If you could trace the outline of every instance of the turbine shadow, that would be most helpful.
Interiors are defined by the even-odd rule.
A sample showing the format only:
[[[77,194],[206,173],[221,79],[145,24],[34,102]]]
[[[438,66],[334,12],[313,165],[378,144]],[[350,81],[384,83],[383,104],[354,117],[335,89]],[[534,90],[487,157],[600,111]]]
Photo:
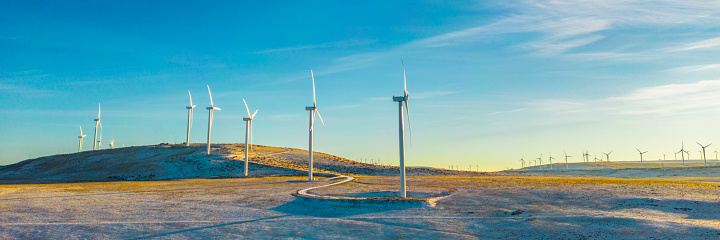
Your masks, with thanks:
[[[318,217],[334,218],[358,215],[381,212],[404,210],[414,208],[426,208],[425,201],[411,200],[371,199],[350,200],[344,199],[324,199],[297,197],[294,201],[269,209],[276,211],[294,215],[302,215]]]

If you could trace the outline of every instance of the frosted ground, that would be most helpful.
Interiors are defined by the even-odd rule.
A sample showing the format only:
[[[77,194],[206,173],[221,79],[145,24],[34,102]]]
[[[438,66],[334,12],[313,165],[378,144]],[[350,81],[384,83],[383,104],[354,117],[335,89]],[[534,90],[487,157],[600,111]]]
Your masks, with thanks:
[[[0,239],[39,238],[63,239],[86,238],[153,239],[318,238],[450,238],[457,239],[502,238],[538,239],[550,238],[589,239],[715,239],[720,238],[720,185],[716,167],[703,170],[716,173],[703,177],[678,175],[669,177],[653,173],[647,179],[641,174],[631,178],[547,174],[544,170],[528,173],[478,173],[419,168],[409,169],[408,188],[410,201],[394,199],[398,187],[397,168],[359,163],[338,157],[319,153],[315,157],[320,177],[314,182],[307,181],[303,167],[307,152],[295,149],[258,146],[248,177],[242,177],[242,145],[225,145],[217,147],[218,155],[203,156],[201,146],[186,147],[162,145],[87,152],[34,159],[0,168]],[[354,181],[307,191],[321,199],[298,196],[297,191],[344,180],[335,176],[339,173],[352,177]],[[335,197],[353,197],[357,200],[331,199]]]

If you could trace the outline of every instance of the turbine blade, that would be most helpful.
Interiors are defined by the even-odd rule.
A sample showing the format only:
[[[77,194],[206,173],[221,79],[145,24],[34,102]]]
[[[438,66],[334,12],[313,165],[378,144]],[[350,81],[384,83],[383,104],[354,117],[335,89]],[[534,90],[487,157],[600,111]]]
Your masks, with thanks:
[[[215,111],[216,110],[221,111],[221,109],[217,107],[213,107]]]
[[[324,126],[324,122],[318,110],[316,109],[315,108],[315,113],[317,113],[317,114],[320,119],[323,126]]]
[[[206,85],[208,90],[211,103],[211,107],[214,107],[213,101],[211,93],[209,86],[210,85]]]
[[[249,110],[249,109],[245,100],[244,98],[243,101],[246,108],[247,113],[249,118],[251,118],[251,116]]]
[[[193,106],[192,99],[189,89],[188,92],[190,100],[190,106],[192,107]]]
[[[252,147],[253,137],[253,130],[252,119],[249,124],[250,124],[250,144]]]
[[[406,77],[404,63],[401,59],[401,62],[403,69],[404,86],[404,94],[406,97],[408,93],[407,90]]]
[[[101,114],[100,102],[98,105],[98,119],[100,119],[100,114],[101,116],[100,112]]]
[[[83,133],[82,128],[80,125],[80,130],[81,134],[80,134],[82,137]]]
[[[257,110],[250,116],[251,119],[254,118],[254,117],[257,113],[259,109],[255,109]]]
[[[311,74],[313,90],[313,107],[316,107],[316,95],[314,79],[314,75],[312,70],[311,69]]]
[[[408,124],[408,128],[409,144],[411,144],[412,139],[411,128],[410,117],[409,110],[408,99],[406,99],[405,102],[406,108],[406,112]]]

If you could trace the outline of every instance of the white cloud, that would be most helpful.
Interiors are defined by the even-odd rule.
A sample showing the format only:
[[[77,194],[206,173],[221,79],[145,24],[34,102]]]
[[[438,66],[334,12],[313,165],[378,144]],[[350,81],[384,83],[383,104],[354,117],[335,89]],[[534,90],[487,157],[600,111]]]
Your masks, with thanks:
[[[672,84],[641,88],[635,90],[625,95],[593,100],[561,100],[551,99],[541,100],[528,104],[540,111],[553,112],[565,114],[585,112],[591,112],[594,114],[600,114],[604,116],[608,114],[615,115],[623,115],[627,116],[634,115],[668,115],[694,113],[713,111],[720,111],[720,80],[708,80],[685,84]]]
[[[674,49],[677,51],[700,50],[699,49],[715,48],[720,47],[720,37],[714,37],[716,38],[712,38],[704,40],[686,44],[681,47]]]
[[[666,71],[673,72],[677,72],[684,73],[700,71],[720,70],[720,64],[707,64],[703,65],[698,65],[690,66],[680,67],[669,69]]]

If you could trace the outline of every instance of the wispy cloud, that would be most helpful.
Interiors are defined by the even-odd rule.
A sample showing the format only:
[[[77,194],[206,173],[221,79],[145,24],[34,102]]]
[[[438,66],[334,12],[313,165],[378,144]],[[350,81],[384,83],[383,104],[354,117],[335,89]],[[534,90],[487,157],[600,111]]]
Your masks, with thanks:
[[[720,80],[707,80],[694,83],[682,84],[672,84],[641,88],[635,90],[625,95],[593,100],[564,100],[550,99],[535,101],[529,105],[540,111],[553,112],[565,114],[591,112],[594,114],[603,114],[633,116],[642,115],[668,115],[694,113],[720,110]]]
[[[488,115],[494,115],[510,113],[518,112],[526,110],[526,108],[522,108],[518,109],[516,109],[505,111],[503,111],[493,112]]]
[[[674,49],[674,50],[679,51],[697,50],[711,48],[716,48],[720,47],[720,37],[714,37],[716,38],[712,38],[700,41],[689,43]]]
[[[359,46],[372,44],[378,41],[374,39],[353,39],[351,40],[325,43],[314,45],[304,45],[285,47],[280,48],[268,49],[263,50],[254,52],[253,53],[257,54],[261,54],[281,52],[296,51],[309,49],[330,48],[339,48]]]
[[[677,72],[684,73],[702,71],[720,70],[720,64],[703,64],[705,65],[700,65],[688,66],[680,67],[669,69],[666,71],[673,72]]]

